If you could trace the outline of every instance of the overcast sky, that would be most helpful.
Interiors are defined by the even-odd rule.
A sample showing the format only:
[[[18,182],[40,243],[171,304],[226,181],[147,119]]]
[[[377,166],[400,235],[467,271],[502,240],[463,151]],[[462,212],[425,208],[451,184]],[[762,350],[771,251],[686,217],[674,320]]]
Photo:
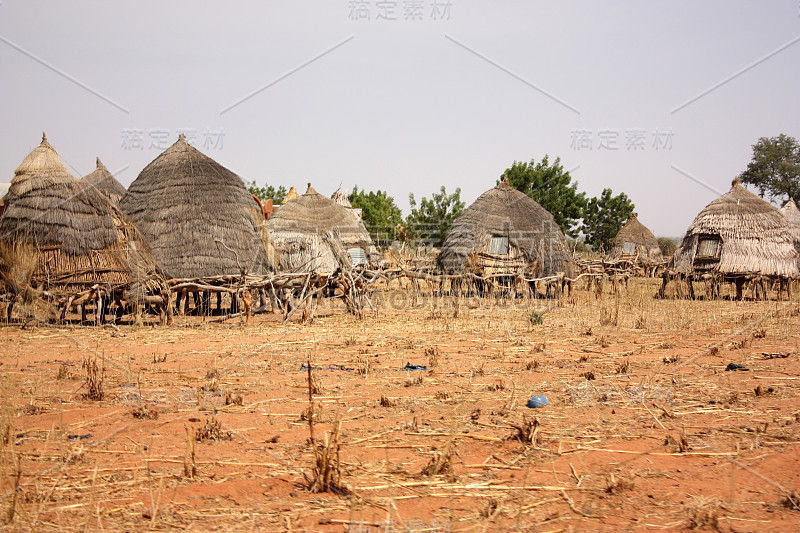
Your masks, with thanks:
[[[604,187],[630,195],[641,220],[659,236],[681,236],[699,210],[730,187],[731,180],[746,167],[757,138],[785,133],[800,138],[800,4],[798,0],[708,1],[576,1],[356,0],[233,2],[55,2],[0,0],[0,128],[0,181],[9,182],[17,165],[40,141],[42,130],[76,176],[92,172],[97,155],[125,186],[184,130],[198,148],[248,181],[297,187],[301,194],[309,180],[319,192],[330,195],[338,186],[387,190],[407,215],[409,193],[428,197],[444,184],[449,192],[460,186],[467,205],[492,185],[512,161],[559,157],[588,196],[599,195]]]

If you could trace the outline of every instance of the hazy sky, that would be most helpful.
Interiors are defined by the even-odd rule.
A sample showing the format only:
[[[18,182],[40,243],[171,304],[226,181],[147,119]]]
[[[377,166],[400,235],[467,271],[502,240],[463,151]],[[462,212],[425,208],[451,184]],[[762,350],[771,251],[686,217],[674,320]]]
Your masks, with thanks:
[[[0,126],[0,181],[9,181],[24,156],[39,143],[42,130],[76,176],[92,172],[97,155],[125,186],[184,130],[199,149],[250,182],[295,185],[302,194],[308,181],[328,196],[339,186],[387,190],[407,215],[409,193],[427,197],[444,184],[450,192],[460,186],[467,205],[490,186],[513,161],[558,157],[590,197],[607,188],[630,195],[642,221],[658,235],[681,236],[701,208],[730,187],[731,180],[745,168],[757,138],[785,133],[800,138],[800,3],[796,1],[574,1],[356,0],[232,2],[54,2],[0,0]]]

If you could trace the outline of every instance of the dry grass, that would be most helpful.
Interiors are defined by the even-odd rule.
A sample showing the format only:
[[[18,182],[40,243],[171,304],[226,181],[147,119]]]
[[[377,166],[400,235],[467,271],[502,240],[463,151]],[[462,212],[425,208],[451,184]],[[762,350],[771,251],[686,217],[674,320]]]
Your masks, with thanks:
[[[181,317],[172,329],[67,329],[6,327],[0,336],[0,349],[23,354],[0,365],[6,387],[0,456],[0,517],[6,519],[12,497],[17,497],[8,530],[111,530],[178,529],[374,531],[412,527],[429,530],[635,530],[657,526],[665,530],[762,527],[788,531],[797,521],[794,473],[784,465],[797,462],[800,422],[796,333],[800,325],[795,304],[720,301],[652,300],[656,284],[632,280],[615,295],[606,286],[601,301],[583,289],[548,306],[546,323],[531,328],[529,311],[543,302],[465,303],[453,318],[446,299],[438,301],[439,317],[431,320],[430,296],[419,296],[417,306],[395,311],[377,294],[378,315],[358,322],[340,309],[322,310],[312,325],[282,324],[279,317],[257,315],[246,325],[204,323],[201,318]],[[94,356],[105,394],[102,403],[84,398],[88,368],[79,364]],[[435,372],[402,372],[403,364],[423,358]],[[533,394],[545,394],[551,405],[532,411],[525,403]],[[723,372],[729,356],[751,368],[751,372]],[[618,305],[617,325],[600,323],[600,306],[612,314]],[[310,354],[314,355],[312,379],[301,368]],[[749,337],[749,347],[731,352],[732,343]],[[638,317],[646,317],[646,329],[636,329]],[[324,392],[310,385],[324,379]]]
[[[85,397],[90,400],[95,401],[102,401],[105,397],[104,385],[105,373],[105,365],[99,366],[96,354],[92,354],[84,360],[82,365],[86,372],[85,381],[86,392]]]
[[[203,425],[196,430],[194,434],[194,438],[195,442],[218,441],[232,440],[233,436],[231,431],[223,429],[221,422],[217,418],[215,415],[206,419]]]

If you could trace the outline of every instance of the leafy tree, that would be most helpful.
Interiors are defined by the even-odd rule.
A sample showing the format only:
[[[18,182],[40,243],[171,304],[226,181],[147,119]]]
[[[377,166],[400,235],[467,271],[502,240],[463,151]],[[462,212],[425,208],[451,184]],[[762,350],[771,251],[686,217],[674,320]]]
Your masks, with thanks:
[[[800,202],[800,145],[796,139],[781,133],[776,137],[771,138],[761,137],[753,147],[753,157],[746,170],[739,175],[740,180],[746,184],[754,185],[762,198],[767,195],[768,199],[783,203],[790,197]]]
[[[464,211],[465,204],[460,197],[461,189],[457,187],[453,194],[448,195],[445,186],[441,186],[439,193],[434,193],[431,199],[422,198],[418,207],[413,193],[409,194],[409,202],[412,210],[406,221],[407,227],[415,237],[419,238],[426,242],[438,247],[442,246],[452,224]]]
[[[372,191],[358,190],[358,186],[354,186],[353,191],[348,195],[348,199],[353,207],[362,209],[362,218],[372,237],[380,241],[386,241],[393,240],[398,226],[402,227],[403,220],[401,210],[397,207],[393,198],[383,191]]]
[[[577,182],[573,183],[569,172],[564,170],[558,157],[551,165],[547,154],[538,164],[533,158],[529,163],[515,161],[512,166],[505,171],[504,176],[508,178],[510,185],[522,192],[533,199],[554,216],[555,220],[565,235],[575,238],[578,234],[578,222],[582,217],[586,202],[585,193],[577,191]]]
[[[623,192],[613,197],[611,189],[605,188],[599,198],[594,197],[589,200],[584,211],[583,223],[581,230],[586,236],[585,240],[597,250],[608,250],[611,243],[624,224],[630,217],[634,211],[635,206]]]
[[[678,244],[674,239],[666,237],[658,237],[657,241],[663,255],[665,256],[669,256],[673,254],[677,248]]]
[[[282,203],[287,193],[285,186],[280,186],[276,189],[274,186],[270,185],[262,187],[257,186],[256,181],[251,181],[248,186],[248,191],[262,200],[272,199],[274,204],[278,205]]]

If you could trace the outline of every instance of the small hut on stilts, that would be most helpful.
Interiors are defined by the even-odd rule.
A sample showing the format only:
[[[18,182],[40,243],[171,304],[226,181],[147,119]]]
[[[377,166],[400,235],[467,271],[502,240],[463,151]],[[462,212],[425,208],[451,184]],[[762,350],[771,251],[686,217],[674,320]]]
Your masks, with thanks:
[[[47,312],[47,318],[63,318],[71,307],[81,305],[83,315],[87,304],[95,303],[97,324],[104,318],[104,309],[114,302],[118,305],[118,316],[127,307],[132,307],[136,322],[140,321],[140,305],[157,304],[165,321],[171,322],[170,292],[164,278],[159,271],[146,240],[132,220],[94,187],[72,176],[63,164],[56,152],[43,134],[42,143],[27,156],[16,170],[5,198],[6,207],[0,222],[0,285],[10,301],[7,313],[9,319],[14,303],[20,303],[22,308],[37,309],[36,304],[44,302],[55,307],[56,315]]]
[[[268,220],[270,238],[280,258],[280,267],[284,273],[304,274],[316,284],[317,290],[326,292],[328,296],[340,296],[349,312],[357,316],[363,316],[364,302],[371,305],[365,294],[365,288],[369,281],[363,277],[364,270],[380,257],[363,223],[354,210],[318,193],[309,183],[305,194],[284,202],[281,206]],[[296,305],[289,294],[284,293],[280,298],[288,308]],[[313,315],[316,304],[306,299],[309,318]]]
[[[689,297],[694,298],[693,281],[703,281],[707,283],[709,297],[720,297],[720,283],[729,282],[735,285],[735,298],[742,299],[744,283],[753,282],[754,296],[766,296],[766,281],[776,281],[788,289],[787,281],[798,277],[798,266],[792,232],[786,219],[777,208],[745,189],[736,178],[732,184],[731,190],[709,204],[695,217],[663,277],[663,282],[659,295],[663,297],[669,282],[675,280],[680,291],[682,283],[686,284]]]
[[[344,266],[348,268],[369,263],[371,259],[377,255],[377,251],[363,223],[353,209],[320,194],[309,183],[307,190],[303,195],[288,201],[284,201],[280,208],[271,216],[268,222],[271,240],[280,257],[282,270],[293,272],[311,272],[329,274]]]
[[[627,261],[634,267],[642,267],[648,277],[653,276],[657,268],[665,263],[664,258],[657,240],[651,231],[638,220],[638,216],[634,213],[627,222],[620,230],[613,241],[611,250],[606,260],[613,261]]]
[[[552,215],[531,198],[511,186],[504,178],[499,185],[485,192],[454,221],[444,242],[438,258],[439,269],[448,274],[466,274],[474,276],[480,295],[496,286],[516,286],[520,280],[548,277],[554,278],[555,282],[546,283],[547,289],[568,283],[574,272],[574,265],[563,234]]]
[[[211,313],[211,293],[217,294],[217,308],[221,311],[222,295],[230,295],[231,312],[238,312],[238,298],[244,295],[246,276],[266,276],[272,267],[266,221],[240,177],[190,145],[181,133],[178,140],[143,169],[121,200],[119,205],[136,223],[148,239],[155,258],[177,294],[179,314],[189,310],[189,293],[194,295],[196,312],[203,314]]]

